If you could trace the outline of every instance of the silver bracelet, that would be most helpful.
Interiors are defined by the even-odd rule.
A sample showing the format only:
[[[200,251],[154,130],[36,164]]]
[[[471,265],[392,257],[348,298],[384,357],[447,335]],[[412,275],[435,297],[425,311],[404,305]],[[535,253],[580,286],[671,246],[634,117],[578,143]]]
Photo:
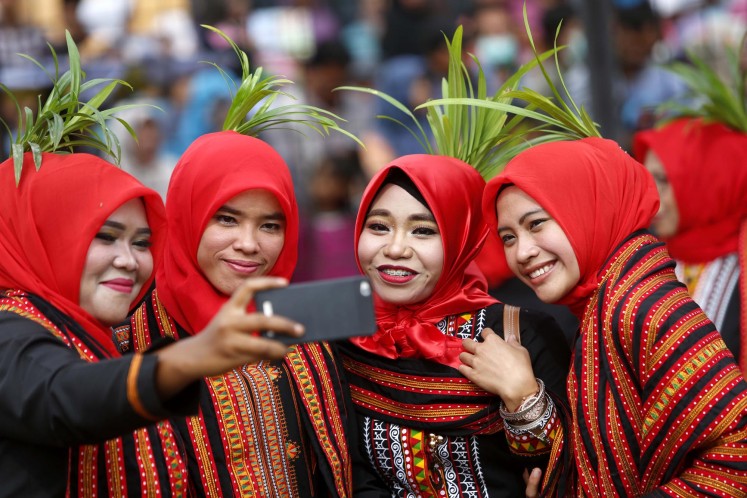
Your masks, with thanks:
[[[545,387],[544,382],[538,378],[536,380],[539,386],[538,392],[526,398],[515,412],[508,411],[502,400],[499,406],[499,412],[501,416],[505,421],[512,422],[516,421],[525,422],[536,420],[544,411],[545,407],[543,402],[545,399]]]

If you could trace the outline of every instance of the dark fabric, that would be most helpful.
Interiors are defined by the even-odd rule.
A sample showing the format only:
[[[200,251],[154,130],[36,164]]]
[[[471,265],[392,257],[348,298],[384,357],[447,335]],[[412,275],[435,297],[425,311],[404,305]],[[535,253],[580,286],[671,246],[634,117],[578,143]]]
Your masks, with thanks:
[[[156,425],[136,413],[129,404],[126,391],[132,356],[92,363],[81,361],[79,355],[41,325],[14,312],[0,312],[0,484],[0,496],[64,496],[68,481],[69,448],[88,443],[99,443],[122,434],[129,434],[120,438],[125,447],[134,445],[132,431],[145,425],[154,451],[160,451],[160,439]],[[141,398],[153,413],[162,416],[195,412],[197,397],[193,394],[170,412],[158,401],[153,380],[156,357],[144,355],[138,384]],[[125,469],[129,492],[136,494],[141,485],[137,463]],[[102,478],[96,492],[98,496],[115,496],[109,492],[106,478]],[[163,476],[169,475],[165,460],[156,460],[155,464]],[[75,460],[70,470],[71,483],[75,483],[79,463]],[[107,468],[102,454],[98,464],[102,473]],[[172,496],[167,487],[161,489],[165,496]],[[79,496],[73,485],[72,496]]]
[[[533,458],[519,457],[511,452],[502,429],[502,422],[497,418],[498,428],[488,435],[483,432],[483,425],[467,429],[470,420],[458,424],[449,420],[434,421],[433,417],[439,406],[479,403],[480,398],[492,397],[485,392],[477,397],[462,390],[449,390],[449,383],[464,378],[453,368],[423,359],[391,359],[379,357],[349,344],[341,348],[346,367],[351,360],[366,363],[393,376],[402,375],[439,379],[446,392],[429,394],[408,391],[394,381],[388,388],[370,379],[347,370],[359,414],[359,429],[369,460],[368,464],[379,472],[381,482],[395,496],[402,496],[392,475],[383,473],[381,463],[372,452],[373,426],[381,433],[403,429],[424,431],[446,437],[451,448],[474,448],[476,453],[469,456],[473,465],[480,465],[480,475],[466,473],[455,487],[475,485],[475,495],[464,492],[463,496],[515,497],[523,495],[524,485],[521,475],[524,469],[539,466],[544,468],[548,460],[547,454]],[[570,353],[562,332],[553,319],[543,313],[522,309],[520,315],[521,342],[529,352],[537,377],[542,378],[558,403],[565,403],[565,382],[570,360]],[[355,392],[359,388],[401,403],[419,405],[421,411],[414,413],[385,413],[357,402]],[[483,326],[492,328],[498,335],[503,336],[503,304],[496,304],[487,308],[482,323],[475,328],[480,332]],[[498,397],[487,401],[491,411],[497,412]],[[421,421],[416,420],[419,412],[422,417]],[[480,487],[481,481],[486,488]]]
[[[307,375],[314,389],[332,391],[334,399],[330,400],[322,392],[318,394],[320,417],[336,431],[335,436],[347,442],[347,447],[336,447],[332,450],[339,461],[334,469],[328,453],[330,446],[338,443],[334,437],[321,437],[319,427],[315,426],[304,403],[304,394],[297,384],[299,375],[294,364],[288,360],[269,363],[263,362],[260,368],[272,375],[271,383],[276,387],[280,403],[270,408],[282,418],[282,438],[292,444],[298,443],[298,451],[293,458],[284,455],[298,485],[292,492],[295,498],[359,496],[338,490],[351,485],[352,477],[349,469],[352,462],[361,459],[358,446],[354,446],[356,421],[349,395],[349,389],[339,369],[334,346],[325,347],[315,344],[306,345],[296,357],[309,362],[312,368],[301,367],[301,376]],[[266,462],[252,461],[253,450],[243,443],[230,454],[224,450],[225,438],[234,435],[240,438],[240,427],[247,423],[255,424],[252,430],[263,431],[258,420],[253,418],[257,410],[268,409],[265,399],[252,399],[251,388],[261,383],[246,370],[255,367],[247,366],[205,381],[206,388],[200,397],[200,416],[187,419],[177,417],[170,420],[186,445],[185,449],[189,467],[190,481],[199,496],[219,492],[220,496],[243,496],[236,490],[237,469],[243,467],[251,473],[254,465],[259,473],[267,471]],[[166,336],[178,339],[190,336],[189,332],[165,314],[165,309],[154,293],[136,311],[130,322],[131,345],[137,352]],[[228,427],[219,410],[228,406],[215,401],[220,398],[226,400],[226,391],[230,391],[231,409],[235,414],[236,426]],[[207,472],[214,473],[216,480],[212,489],[207,488],[202,478]],[[261,494],[251,483],[244,483],[244,493]],[[198,438],[194,433],[198,426],[204,428],[204,434]],[[266,496],[282,496],[276,490]],[[272,483],[264,482],[270,489],[274,489]],[[346,434],[353,434],[352,440],[346,439]]]
[[[721,490],[722,496],[744,496],[747,491],[747,385],[720,335],[674,275],[674,264],[661,242],[646,233],[635,234],[616,251],[602,270],[605,276],[587,306],[581,332],[575,346],[572,370],[568,383],[569,397],[576,422],[569,442],[575,456],[579,495],[634,496],[650,493],[654,496],[708,496],[713,488]]]

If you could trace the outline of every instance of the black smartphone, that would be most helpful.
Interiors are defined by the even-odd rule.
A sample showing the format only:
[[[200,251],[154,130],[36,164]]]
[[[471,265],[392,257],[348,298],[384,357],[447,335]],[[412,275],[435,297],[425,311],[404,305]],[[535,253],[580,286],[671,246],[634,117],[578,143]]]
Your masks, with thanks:
[[[320,341],[329,341],[373,334],[377,329],[373,301],[373,291],[369,280],[362,276],[349,277],[292,284],[286,287],[257,292],[254,299],[257,310],[268,316],[279,315],[292,319],[304,325],[305,333],[300,337],[291,337],[284,334],[276,334],[272,331],[261,331],[264,336],[289,344]]]

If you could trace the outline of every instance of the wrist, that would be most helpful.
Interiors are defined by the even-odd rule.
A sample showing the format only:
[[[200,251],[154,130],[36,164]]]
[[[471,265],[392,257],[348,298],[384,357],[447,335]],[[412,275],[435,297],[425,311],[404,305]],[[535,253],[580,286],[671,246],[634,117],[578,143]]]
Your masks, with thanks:
[[[516,412],[520,407],[524,403],[531,397],[536,395],[541,391],[540,385],[537,381],[537,379],[532,379],[532,381],[528,383],[527,387],[517,390],[515,395],[508,396],[502,399],[507,412]]]

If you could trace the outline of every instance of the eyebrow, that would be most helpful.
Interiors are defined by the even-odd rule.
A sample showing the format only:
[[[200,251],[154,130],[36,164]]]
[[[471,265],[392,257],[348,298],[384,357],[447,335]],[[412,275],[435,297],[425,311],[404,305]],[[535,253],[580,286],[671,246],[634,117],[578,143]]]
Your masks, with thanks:
[[[437,222],[431,212],[426,213],[419,213],[413,214],[408,217],[408,220],[413,221],[418,221]],[[366,217],[367,219],[374,216],[380,216],[387,217],[392,215],[388,210],[384,209],[375,209],[370,211]]]
[[[545,212],[545,210],[541,208],[527,212],[519,218],[519,223],[517,224],[521,225],[523,224],[527,217],[540,213]],[[509,227],[504,226],[500,226],[497,228],[497,232],[501,232],[500,231],[509,229]]]
[[[285,221],[286,218],[283,212],[273,212],[267,215],[263,216],[263,219],[270,220]],[[240,215],[244,214],[241,211],[226,205],[222,205],[216,212],[223,212],[234,215]]]
[[[108,227],[115,229],[123,231],[127,228],[124,224],[114,221],[110,220],[106,220],[102,225]],[[152,232],[150,228],[138,228],[135,233],[142,234],[151,234]]]

